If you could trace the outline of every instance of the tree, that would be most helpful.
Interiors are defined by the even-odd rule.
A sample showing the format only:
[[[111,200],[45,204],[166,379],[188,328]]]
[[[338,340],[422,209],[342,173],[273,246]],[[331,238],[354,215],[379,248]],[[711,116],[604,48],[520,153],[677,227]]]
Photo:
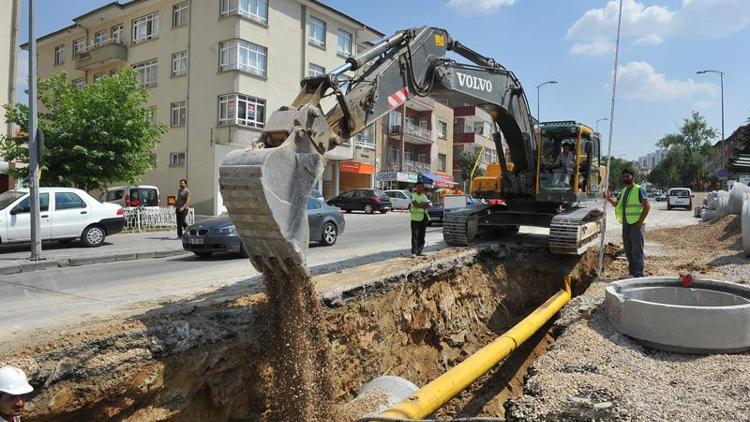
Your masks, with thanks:
[[[706,180],[709,180],[709,174],[708,163],[715,155],[712,145],[712,140],[716,138],[718,134],[717,130],[709,126],[704,116],[697,112],[692,112],[690,118],[685,118],[679,132],[665,135],[657,142],[658,146],[667,150],[666,158],[652,171],[649,180],[654,183],[667,186],[681,186],[697,188],[701,188]]]
[[[461,151],[458,158],[461,165],[461,176],[462,180],[466,181],[471,179],[471,172],[474,167],[478,157],[476,153],[468,151]],[[480,176],[484,173],[483,169],[478,165],[474,173],[474,177]]]
[[[166,131],[166,125],[152,123],[152,109],[147,107],[148,93],[138,88],[134,71],[128,68],[114,75],[78,89],[69,81],[65,73],[57,74],[39,82],[38,88],[40,104],[39,127],[44,133],[44,146],[41,173],[41,185],[52,186],[72,186],[87,190],[101,188],[116,182],[138,183],[141,177],[155,165],[155,144]],[[28,164],[28,105],[17,104],[12,107],[5,105],[7,121],[19,126],[24,135],[16,137],[3,137],[0,143],[0,152],[6,159]],[[28,167],[11,170],[17,178],[28,181]]]

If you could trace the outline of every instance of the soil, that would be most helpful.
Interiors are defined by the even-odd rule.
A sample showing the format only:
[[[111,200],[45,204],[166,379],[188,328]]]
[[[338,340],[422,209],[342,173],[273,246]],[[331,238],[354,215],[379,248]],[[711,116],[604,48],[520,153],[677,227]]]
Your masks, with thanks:
[[[328,395],[341,406],[352,401],[361,386],[380,375],[398,375],[422,386],[498,336],[559,289],[564,276],[571,274],[576,291],[582,292],[594,277],[596,253],[592,251],[580,258],[551,256],[545,253],[494,249],[474,254],[471,262],[465,252],[420,261],[421,270],[408,279],[391,279],[386,268],[370,285],[331,309],[304,301],[313,284],[297,283],[305,292],[279,285],[279,293],[243,295],[218,303],[192,298],[128,320],[30,339],[24,347],[0,351],[0,363],[13,362],[27,371],[36,390],[27,404],[28,421],[127,420],[131,421],[234,420],[330,420],[322,408]],[[520,395],[527,365],[546,350],[552,337],[541,332],[500,366],[442,409],[440,415],[502,415],[505,398]],[[294,346],[285,351],[277,327],[305,336],[304,347]],[[279,314],[287,311],[298,316],[304,308],[313,319],[302,324]],[[317,340],[321,336],[330,347],[328,370]],[[342,278],[350,278],[365,267],[341,272]],[[384,268],[401,266],[400,261],[395,264],[385,262],[374,264]],[[338,414],[341,421],[354,417],[352,412]],[[300,389],[289,380],[295,380],[308,387]],[[373,403],[364,404],[359,411],[367,411]],[[307,362],[303,370],[294,363]],[[283,372],[291,377],[278,377],[279,371]]]

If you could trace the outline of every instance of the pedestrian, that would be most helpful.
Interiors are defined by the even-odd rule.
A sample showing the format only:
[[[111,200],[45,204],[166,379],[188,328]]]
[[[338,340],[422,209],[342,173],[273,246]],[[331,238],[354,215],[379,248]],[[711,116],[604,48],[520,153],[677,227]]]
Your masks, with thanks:
[[[622,225],[623,246],[628,262],[630,277],[644,277],[644,264],[645,258],[644,254],[645,220],[650,210],[650,206],[646,191],[639,185],[634,182],[634,172],[627,168],[622,171],[622,180],[626,186],[616,202],[613,197],[611,192],[605,192],[605,199],[615,207],[616,218]]]
[[[23,415],[25,404],[25,395],[33,392],[33,387],[29,384],[26,376],[24,372],[16,367],[9,366],[5,366],[0,369],[0,422],[20,422]]]
[[[425,242],[426,227],[429,220],[429,216],[426,209],[430,208],[430,201],[424,193],[424,185],[421,181],[415,184],[415,190],[412,196],[412,201],[409,206],[411,225],[411,250],[412,256],[422,256]]]
[[[188,214],[188,210],[192,200],[190,191],[187,187],[187,180],[183,178],[179,180],[179,189],[176,196],[175,206],[177,226],[177,237],[182,238],[183,231],[187,224],[186,219]]]

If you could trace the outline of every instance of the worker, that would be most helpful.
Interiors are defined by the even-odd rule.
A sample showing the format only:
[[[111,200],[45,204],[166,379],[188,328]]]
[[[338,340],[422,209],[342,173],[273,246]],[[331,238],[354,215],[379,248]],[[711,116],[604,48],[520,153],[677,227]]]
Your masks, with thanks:
[[[623,246],[628,262],[630,277],[644,277],[644,264],[645,258],[644,254],[645,220],[650,210],[650,206],[646,191],[639,185],[634,183],[634,175],[633,170],[626,168],[622,172],[622,179],[626,187],[622,192],[617,202],[609,191],[605,193],[606,200],[615,207],[616,218],[622,225]]]
[[[24,372],[16,367],[9,366],[0,367],[0,422],[20,422],[23,415],[25,404],[25,400],[24,396],[32,392],[33,388],[28,382],[27,378]]]
[[[572,147],[569,143],[564,143],[562,146],[562,151],[558,156],[554,164],[555,169],[555,185],[558,187],[570,187],[570,180],[576,159],[575,153]]]
[[[423,250],[425,242],[426,229],[429,218],[427,210],[431,206],[427,196],[424,192],[424,184],[421,182],[417,182],[412,195],[412,201],[409,206],[411,225],[411,251],[412,257],[423,255]]]

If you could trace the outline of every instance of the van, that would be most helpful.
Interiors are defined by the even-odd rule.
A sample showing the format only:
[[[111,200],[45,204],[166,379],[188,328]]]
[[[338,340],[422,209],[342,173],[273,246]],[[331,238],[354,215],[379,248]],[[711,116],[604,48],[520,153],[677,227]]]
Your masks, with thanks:
[[[121,186],[110,187],[100,195],[100,202],[112,203],[117,204],[124,208],[133,207],[161,207],[161,199],[159,190],[156,186],[144,185],[125,185]]]

